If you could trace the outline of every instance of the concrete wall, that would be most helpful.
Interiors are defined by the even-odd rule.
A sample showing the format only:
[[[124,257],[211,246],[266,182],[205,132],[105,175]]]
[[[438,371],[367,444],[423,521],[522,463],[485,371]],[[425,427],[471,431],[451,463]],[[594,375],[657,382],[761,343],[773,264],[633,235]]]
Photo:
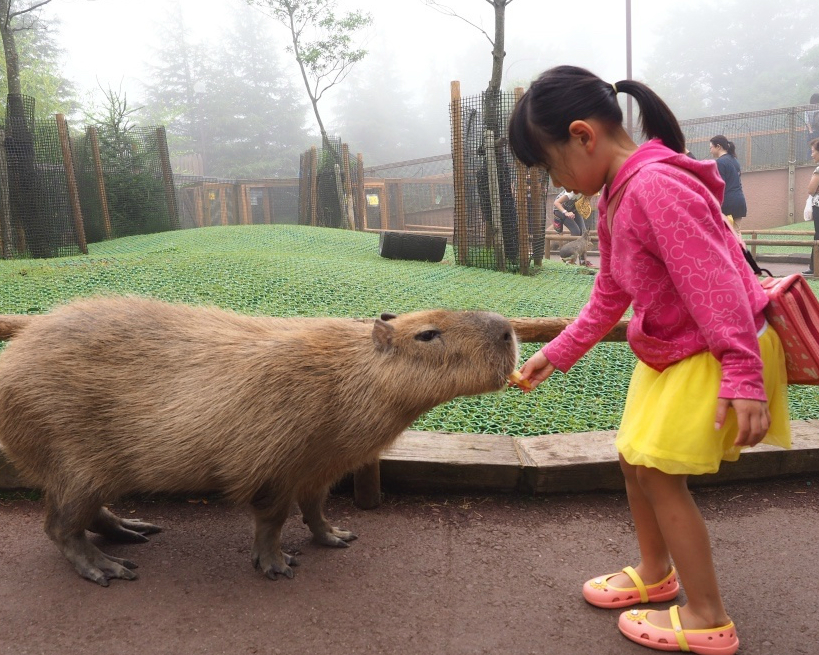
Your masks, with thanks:
[[[793,219],[788,216],[788,199],[791,192],[787,169],[743,172],[741,178],[748,208],[748,215],[742,223],[742,229],[768,229],[794,223],[794,229],[811,229],[801,220],[807,192],[807,185],[815,166],[796,167],[793,194]]]

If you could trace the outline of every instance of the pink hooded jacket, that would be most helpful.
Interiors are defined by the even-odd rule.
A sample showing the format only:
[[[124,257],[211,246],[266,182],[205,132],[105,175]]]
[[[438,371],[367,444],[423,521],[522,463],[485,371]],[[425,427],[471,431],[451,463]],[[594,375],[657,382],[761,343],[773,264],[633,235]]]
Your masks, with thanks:
[[[723,220],[720,209],[724,186],[714,161],[698,161],[669,149],[656,139],[643,144],[624,164],[611,185],[600,197],[598,225],[600,268],[588,303],[571,325],[542,349],[545,355],[559,370],[566,372],[617,323],[631,304],[633,312],[626,335],[633,352],[642,362],[659,371],[695,353],[710,351],[723,365],[719,397],[765,400],[757,333],[763,326],[767,298],[745,259],[737,240]],[[609,231],[607,212],[608,200],[625,184]]]

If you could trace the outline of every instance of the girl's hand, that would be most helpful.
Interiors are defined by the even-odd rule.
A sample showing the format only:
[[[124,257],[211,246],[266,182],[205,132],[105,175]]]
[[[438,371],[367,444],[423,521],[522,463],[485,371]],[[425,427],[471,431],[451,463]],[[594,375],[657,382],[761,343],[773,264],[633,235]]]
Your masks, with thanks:
[[[524,393],[532,390],[549,377],[556,369],[554,365],[548,360],[542,350],[538,350],[533,356],[529,358],[523,366],[519,370],[523,378],[530,383],[529,389],[523,389]]]
[[[568,211],[570,212],[564,212],[567,218],[573,219],[575,218],[575,214],[576,213]]]
[[[718,398],[715,426],[718,430],[723,426],[729,407],[733,407],[737,417],[738,427],[738,433],[733,445],[740,446],[755,446],[763,439],[772,421],[767,402],[747,399],[732,399]]]

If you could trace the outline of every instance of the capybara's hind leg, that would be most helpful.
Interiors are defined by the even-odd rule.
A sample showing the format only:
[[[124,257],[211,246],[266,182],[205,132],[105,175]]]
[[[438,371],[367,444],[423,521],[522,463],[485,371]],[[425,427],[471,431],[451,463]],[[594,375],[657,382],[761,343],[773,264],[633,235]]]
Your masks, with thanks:
[[[86,526],[90,525],[101,504],[90,500],[80,500],[58,503],[47,495],[46,500],[46,509],[45,530],[48,535],[81,576],[103,586],[108,586],[108,581],[113,578],[132,580],[138,577],[131,569],[137,566],[130,561],[105,555],[90,542],[85,532]]]
[[[103,506],[87,529],[110,540],[128,543],[143,543],[149,541],[145,535],[161,532],[161,527],[136,519],[122,519]]]
[[[291,503],[290,497],[285,496],[278,496],[271,492],[264,492],[256,495],[252,501],[255,523],[255,534],[252,549],[252,561],[255,568],[259,569],[268,577],[274,580],[280,574],[292,579],[295,575],[290,567],[298,565],[295,557],[281,551],[281,533],[284,523],[288,517]]]
[[[348,547],[348,542],[358,538],[354,533],[332,526],[325,517],[323,511],[324,502],[327,495],[327,488],[315,491],[303,491],[299,498],[299,505],[303,515],[303,521],[310,529],[316,542],[325,545],[337,547]]]

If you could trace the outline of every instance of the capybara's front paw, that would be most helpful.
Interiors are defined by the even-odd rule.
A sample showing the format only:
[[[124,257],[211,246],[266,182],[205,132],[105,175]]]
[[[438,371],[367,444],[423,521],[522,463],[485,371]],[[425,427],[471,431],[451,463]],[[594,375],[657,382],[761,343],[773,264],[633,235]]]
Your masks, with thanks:
[[[265,554],[257,552],[255,548],[252,554],[252,561],[255,568],[260,570],[269,578],[273,580],[277,580],[277,575],[283,575],[292,580],[295,574],[290,566],[297,566],[298,562],[296,558],[279,550],[277,553]]]
[[[314,534],[315,541],[319,544],[336,547],[349,547],[348,542],[357,539],[357,536],[353,533],[349,531],[340,529],[336,527],[330,527],[329,531],[317,533]]]

